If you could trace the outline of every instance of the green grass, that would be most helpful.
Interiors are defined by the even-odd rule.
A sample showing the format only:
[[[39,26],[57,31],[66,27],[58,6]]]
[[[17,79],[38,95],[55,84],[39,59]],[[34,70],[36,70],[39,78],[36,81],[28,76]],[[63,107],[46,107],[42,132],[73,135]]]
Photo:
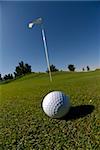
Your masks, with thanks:
[[[100,110],[100,71],[95,72],[73,73],[60,72],[58,73],[53,73],[53,81],[51,84],[49,81],[48,75],[44,73],[31,74],[18,79],[9,83],[0,85],[0,150],[59,150],[99,150],[100,140],[99,141],[100,129],[100,124],[99,120],[100,114],[99,108]],[[86,106],[94,106],[94,110],[89,113],[85,114],[84,117],[80,116],[75,117],[75,114],[71,114],[74,116],[72,118],[68,117],[61,119],[52,119],[45,115],[41,107],[42,100],[46,94],[54,90],[61,90],[66,94],[70,96],[72,106],[78,106],[81,108],[81,105]],[[84,114],[85,109],[79,109],[84,112],[78,112]]]

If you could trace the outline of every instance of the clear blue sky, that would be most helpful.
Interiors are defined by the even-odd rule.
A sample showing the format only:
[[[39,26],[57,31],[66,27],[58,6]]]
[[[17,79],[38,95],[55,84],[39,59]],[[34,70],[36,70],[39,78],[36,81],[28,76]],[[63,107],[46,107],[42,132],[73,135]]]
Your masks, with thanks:
[[[2,74],[14,72],[15,68],[22,59],[25,63],[29,63],[32,67],[32,71],[46,71],[47,67],[44,53],[44,49],[41,37],[40,27],[36,26],[31,30],[27,28],[27,23],[34,19],[39,18],[37,17],[42,17],[44,21],[43,24],[45,28],[48,46],[49,55],[50,59],[50,63],[55,65],[59,69],[67,70],[67,64],[74,64],[77,70],[82,69],[80,68],[85,67],[88,65],[93,69],[100,67],[100,2],[70,2],[66,1],[60,2],[29,2],[1,2],[0,5],[1,12],[0,21],[0,40],[1,44],[0,49],[0,71]]]

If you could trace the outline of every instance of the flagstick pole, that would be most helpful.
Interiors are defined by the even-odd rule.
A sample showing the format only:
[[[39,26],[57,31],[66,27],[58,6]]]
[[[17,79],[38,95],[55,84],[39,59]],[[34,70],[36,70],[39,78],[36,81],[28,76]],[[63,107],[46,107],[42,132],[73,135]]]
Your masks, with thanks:
[[[52,78],[51,73],[49,59],[48,52],[46,38],[45,33],[43,27],[41,27],[42,36],[44,47],[45,53],[47,64],[48,69],[49,73],[50,82],[52,82]]]

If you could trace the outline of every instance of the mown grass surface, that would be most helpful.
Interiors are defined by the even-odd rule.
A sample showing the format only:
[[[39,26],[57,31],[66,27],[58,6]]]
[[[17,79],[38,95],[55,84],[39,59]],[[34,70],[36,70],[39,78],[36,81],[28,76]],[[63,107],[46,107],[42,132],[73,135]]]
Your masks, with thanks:
[[[42,73],[36,74],[32,74],[25,76],[10,83],[0,85],[0,150],[32,150],[32,149],[36,150],[40,149],[41,150],[67,150],[65,149],[72,150],[99,150],[100,140],[99,141],[100,127],[99,121],[100,113],[99,109],[100,99],[100,72],[74,73],[70,73],[62,72],[53,74],[53,82],[51,83],[49,82],[48,75]],[[59,120],[50,118],[45,115],[41,107],[42,100],[46,94],[53,90],[57,90],[62,91],[66,94],[70,96],[71,103],[73,107],[67,116]]]

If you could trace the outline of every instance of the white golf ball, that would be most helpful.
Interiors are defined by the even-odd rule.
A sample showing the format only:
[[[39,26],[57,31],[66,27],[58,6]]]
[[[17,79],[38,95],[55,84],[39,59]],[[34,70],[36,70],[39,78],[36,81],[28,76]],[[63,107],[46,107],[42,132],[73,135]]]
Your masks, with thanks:
[[[66,115],[68,112],[70,108],[70,101],[68,96],[67,96],[63,93],[59,91],[54,91],[46,95],[43,101],[42,106],[44,111],[49,117],[56,118],[60,118]]]

